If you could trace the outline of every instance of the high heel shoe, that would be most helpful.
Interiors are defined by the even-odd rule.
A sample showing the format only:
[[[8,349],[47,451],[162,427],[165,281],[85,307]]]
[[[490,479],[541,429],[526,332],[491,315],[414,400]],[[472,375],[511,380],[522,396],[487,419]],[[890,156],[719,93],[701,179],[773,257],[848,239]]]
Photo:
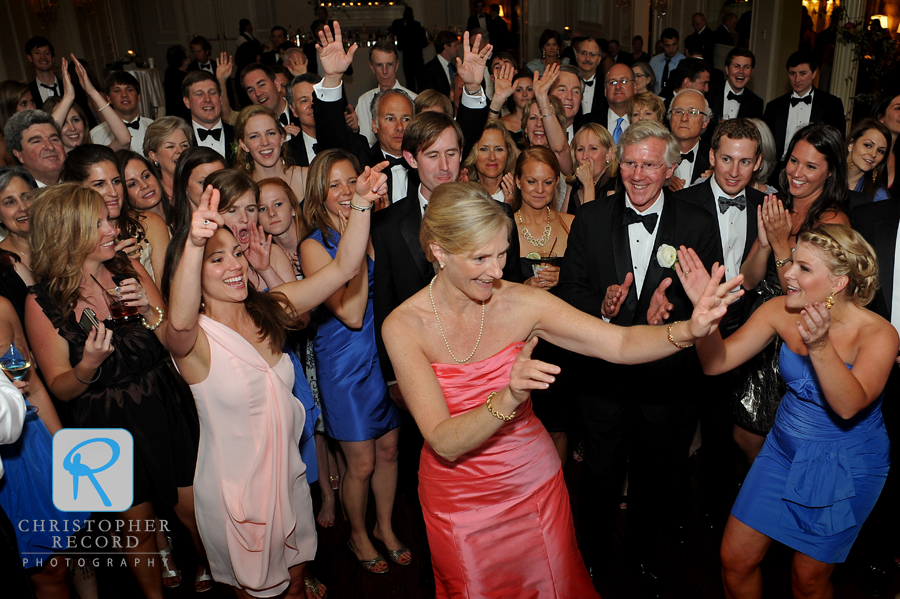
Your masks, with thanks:
[[[182,573],[179,569],[171,569],[169,565],[169,559],[173,551],[171,538],[166,535],[167,543],[167,547],[159,551],[162,563],[161,567],[163,584],[166,589],[173,589],[179,587],[181,583]],[[171,585],[166,585],[165,582],[175,578],[178,579],[176,583]]]
[[[387,567],[387,563],[383,556],[378,553],[376,558],[369,560],[357,559],[362,568],[368,572],[375,574],[386,574],[390,568],[386,567],[379,571],[374,570],[375,566],[380,562],[384,562]],[[356,558],[356,555],[352,545],[351,540],[348,540],[347,545]]]

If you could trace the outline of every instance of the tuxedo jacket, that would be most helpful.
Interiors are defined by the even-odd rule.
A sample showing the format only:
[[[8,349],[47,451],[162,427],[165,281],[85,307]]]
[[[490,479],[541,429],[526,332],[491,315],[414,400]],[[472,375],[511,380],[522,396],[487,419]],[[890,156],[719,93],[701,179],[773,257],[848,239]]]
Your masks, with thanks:
[[[684,185],[689,185],[701,177],[710,167],[709,153],[711,148],[709,144],[701,139],[695,153],[690,181],[686,181]]]
[[[376,342],[383,373],[388,382],[396,379],[381,335],[381,329],[384,321],[391,312],[410,297],[428,285],[435,273],[432,265],[427,260],[419,239],[422,216],[419,204],[417,183],[403,200],[375,213],[372,223],[372,241],[375,254],[375,265],[373,287]],[[520,263],[518,257],[520,252],[518,238],[513,226],[507,262],[503,270],[503,280],[522,283]],[[508,204],[502,204],[508,216],[511,220],[514,214]]]
[[[890,322],[894,287],[893,279],[897,248],[897,235],[900,224],[900,202],[889,199],[862,205],[852,210],[850,216],[852,227],[864,237],[872,246],[876,253],[879,270],[879,287],[872,302],[867,306],[872,310]]]
[[[607,290],[611,285],[621,285],[628,273],[634,273],[627,225],[623,223],[626,193],[621,191],[605,201],[595,201],[579,207],[571,229],[558,287],[558,296],[576,308],[599,318]],[[700,376],[695,350],[686,350],[648,364],[624,366],[590,358],[570,370],[583,379],[579,385],[581,397],[591,399],[581,403],[589,419],[609,420],[628,402],[638,402],[645,417],[657,424],[684,410],[682,392],[688,393],[694,376]],[[652,295],[664,279],[671,278],[672,282],[666,292],[667,299],[673,306],[668,322],[690,319],[693,308],[674,270],[660,265],[656,257],[657,250],[662,245],[693,247],[706,267],[711,266],[717,255],[714,217],[701,207],[677,198],[664,190],[665,204],[657,224],[653,248],[640,297],[633,283],[617,316],[610,321],[619,326],[645,325]]]
[[[197,60],[194,60],[188,65],[187,70],[188,72],[198,70],[200,70],[199,64]],[[217,60],[211,57],[209,61],[213,70],[212,73],[214,76],[217,69]]]
[[[716,41],[716,33],[707,25],[700,33],[695,32],[687,36],[684,41],[686,49],[693,39],[698,39],[702,48],[702,53],[704,61],[711,67],[713,64],[713,60]]]
[[[841,99],[817,88],[813,88],[813,97],[810,114],[810,123],[816,123],[821,122],[836,127],[840,133],[841,137],[845,136],[846,122],[843,103]],[[763,119],[771,128],[774,138],[779,159],[783,156],[786,149],[785,145],[791,93],[787,93],[769,102],[766,107]]]
[[[75,89],[75,97],[74,102],[81,107],[88,120],[87,126],[89,131],[101,123],[95,118],[93,110],[90,107],[87,96],[77,79],[73,76],[73,85]],[[39,84],[35,78],[28,82],[28,87],[34,101],[37,109],[40,110],[43,103],[41,97],[38,86]],[[62,97],[63,93],[61,77],[57,77],[59,93],[58,96]]]
[[[450,85],[447,73],[441,64],[437,55],[425,64],[418,79],[419,89],[423,91],[427,89],[433,89],[449,97],[450,93]]]
[[[715,30],[714,39],[715,43],[727,46],[735,46],[735,38],[723,23]]]
[[[711,141],[715,129],[722,120],[724,101],[724,81],[719,85],[710,85],[710,90],[707,96],[712,117],[702,138],[707,142]],[[736,118],[762,118],[764,113],[764,103],[761,97],[757,95],[745,86],[738,113]]]
[[[231,165],[234,155],[235,143],[235,130],[234,126],[224,122],[223,119],[222,124],[225,147],[225,155],[224,157],[227,165]],[[198,140],[193,133],[192,135],[192,146],[198,146]],[[193,132],[193,126],[191,126],[192,132]],[[192,124],[188,121],[189,126]]]
[[[294,136],[286,143],[291,156],[297,166],[309,166],[311,160],[307,153],[306,145],[304,141],[302,133]],[[314,145],[318,151],[318,141]]]

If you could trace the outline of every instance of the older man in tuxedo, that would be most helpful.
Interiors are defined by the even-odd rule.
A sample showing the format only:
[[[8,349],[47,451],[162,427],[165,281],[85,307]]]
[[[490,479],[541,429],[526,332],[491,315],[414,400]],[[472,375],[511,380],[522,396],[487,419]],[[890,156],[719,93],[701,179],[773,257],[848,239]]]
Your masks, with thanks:
[[[702,375],[694,350],[686,350],[666,359],[638,366],[623,366],[585,358],[568,367],[580,380],[576,384],[585,432],[585,469],[582,475],[582,504],[593,508],[582,511],[581,532],[582,553],[591,571],[613,562],[613,532],[621,490],[627,468],[629,482],[626,547],[646,596],[659,597],[664,594],[658,551],[663,524],[675,518],[673,507],[684,494],[682,490],[689,440],[683,432],[695,401],[694,385]],[[684,245],[695,249],[705,264],[712,264],[716,255],[715,220],[705,209],[676,198],[663,189],[666,180],[673,175],[681,153],[673,135],[657,122],[642,121],[625,130],[617,148],[624,189],[604,202],[592,202],[581,207],[573,222],[558,290],[559,296],[578,309],[621,326],[660,324],[689,318],[693,308],[662,249]]]
[[[709,145],[701,140],[701,136],[707,127],[710,119],[708,102],[701,91],[685,87],[675,95],[668,112],[670,128],[680,148],[680,160],[673,176],[669,182],[669,190],[676,191],[693,185],[709,167]]]

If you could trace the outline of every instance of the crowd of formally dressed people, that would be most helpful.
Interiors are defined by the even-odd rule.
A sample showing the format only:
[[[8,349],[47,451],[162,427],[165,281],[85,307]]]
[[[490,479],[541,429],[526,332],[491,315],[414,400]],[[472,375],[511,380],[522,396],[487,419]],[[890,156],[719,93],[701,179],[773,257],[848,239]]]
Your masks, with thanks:
[[[900,323],[895,261],[900,212],[896,165],[900,96],[887,94],[874,115],[848,128],[842,100],[813,85],[819,68],[814,54],[798,49],[784,65],[792,91],[766,102],[749,88],[757,61],[730,13],[715,32],[698,12],[683,43],[676,29],[663,29],[652,58],[635,35],[630,53],[616,41],[543,32],[533,61],[516,61],[499,7],[478,1],[462,38],[447,30],[434,36],[434,59],[422,61],[425,33],[408,8],[386,37],[365,50],[343,41],[340,27],[320,6],[309,43],[296,47],[279,26],[264,47],[245,18],[233,57],[201,37],[167,51],[165,116],[142,115],[140,82],[128,71],[112,71],[100,84],[74,54],[58,60],[50,40],[33,37],[24,48],[36,79],[0,82],[0,225],[0,337],[31,348],[35,365],[15,387],[0,376],[0,570],[16,597],[91,597],[91,574],[66,569],[49,537],[21,535],[9,521],[76,518],[55,508],[48,494],[50,435],[65,427],[127,429],[135,439],[134,503],[116,518],[136,524],[129,568],[148,599],[189,581],[201,593],[221,582],[242,596],[325,597],[326,587],[306,565],[316,558],[317,530],[347,519],[349,549],[367,574],[430,561],[437,597],[522,596],[593,597],[617,571],[614,532],[622,510],[626,513],[625,554],[644,597],[665,597],[664,547],[680,542],[696,508],[703,526],[722,532],[721,561],[726,597],[762,597],[761,563],[774,539],[794,550],[791,585],[795,597],[830,597],[832,570],[855,549],[867,585],[882,586],[897,556],[896,477],[888,477]],[[199,557],[197,572],[181,572],[179,551],[155,520],[173,511]],[[365,51],[378,86],[350,99],[343,84],[357,51]],[[428,538],[402,539],[393,531],[396,493],[405,496]],[[568,489],[562,472],[573,461],[582,462],[579,488]],[[699,440],[696,494],[692,493],[689,459]],[[118,318],[111,297],[134,311],[133,319]],[[570,491],[581,498],[577,521],[569,508]],[[375,528],[366,527],[370,496],[374,502]]]

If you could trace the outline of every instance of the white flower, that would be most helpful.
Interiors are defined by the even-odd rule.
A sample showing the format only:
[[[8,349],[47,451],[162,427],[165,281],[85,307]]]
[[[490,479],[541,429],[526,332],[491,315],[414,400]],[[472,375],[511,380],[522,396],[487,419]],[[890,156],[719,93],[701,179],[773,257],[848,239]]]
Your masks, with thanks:
[[[657,262],[664,268],[671,268],[678,262],[677,257],[677,251],[675,247],[663,243],[657,250]]]

